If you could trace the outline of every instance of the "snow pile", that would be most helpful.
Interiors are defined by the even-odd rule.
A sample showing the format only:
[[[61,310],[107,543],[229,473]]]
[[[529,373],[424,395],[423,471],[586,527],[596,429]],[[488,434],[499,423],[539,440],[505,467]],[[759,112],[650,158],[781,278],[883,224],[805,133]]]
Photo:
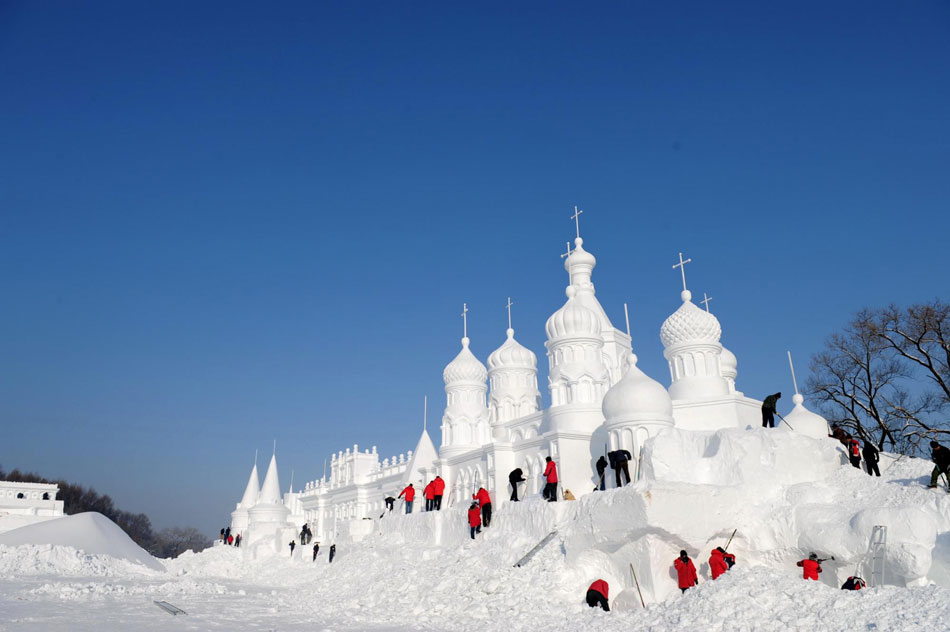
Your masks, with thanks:
[[[90,564],[92,569],[97,568],[101,561],[80,559],[77,549],[91,556],[108,556],[145,566],[150,569],[160,571],[165,570],[161,563],[132,541],[126,533],[112,521],[97,512],[86,512],[19,528],[0,535],[0,544],[9,547],[20,547],[33,544],[32,548],[4,549],[0,561],[0,570],[17,564],[16,573],[33,571],[46,572],[59,568],[65,572],[83,572]]]

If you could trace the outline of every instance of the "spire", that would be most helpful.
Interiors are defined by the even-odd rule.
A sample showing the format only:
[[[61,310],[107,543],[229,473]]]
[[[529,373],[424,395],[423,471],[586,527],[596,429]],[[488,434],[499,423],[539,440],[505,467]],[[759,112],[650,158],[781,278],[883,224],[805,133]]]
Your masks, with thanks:
[[[709,297],[704,291],[704,299],[699,303],[704,304],[706,312],[708,313],[710,312],[709,307],[709,302],[713,301],[713,297]]]
[[[423,427],[423,432],[427,432],[427,395],[424,395],[424,404]]]
[[[585,211],[577,209],[579,208],[575,205],[574,209],[575,211],[574,215],[570,217],[575,220],[576,230],[576,238],[580,240],[579,227],[579,216]]]
[[[463,310],[461,315],[463,319],[463,345],[467,346],[466,342],[468,338],[467,333],[467,314],[468,312],[467,303],[463,303]]]
[[[691,262],[691,258],[683,259],[683,253],[679,252],[679,263],[672,266],[673,269],[680,268],[681,272],[683,289],[681,296],[684,303],[690,301],[691,295],[687,288],[685,274],[685,265]]]
[[[274,453],[268,467],[261,489],[257,504],[276,504],[280,503],[281,496],[277,469],[276,456]]]
[[[240,503],[241,507],[246,508],[250,508],[257,502],[260,492],[259,478],[256,461],[256,458]]]

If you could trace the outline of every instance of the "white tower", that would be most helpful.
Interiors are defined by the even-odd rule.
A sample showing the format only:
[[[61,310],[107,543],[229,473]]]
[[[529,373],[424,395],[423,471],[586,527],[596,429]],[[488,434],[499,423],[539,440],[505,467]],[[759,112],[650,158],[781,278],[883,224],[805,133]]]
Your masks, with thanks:
[[[276,454],[273,454],[262,485],[257,501],[248,513],[247,545],[252,546],[259,543],[265,543],[269,548],[272,544],[274,552],[280,551],[284,530],[293,528],[289,521],[290,511],[283,503],[280,492],[276,461]]]
[[[237,505],[235,511],[232,512],[231,530],[235,534],[243,532],[248,526],[249,520],[248,512],[257,502],[260,492],[259,477],[255,458],[255,462],[241,500]]]
[[[538,412],[540,406],[540,395],[537,382],[537,359],[535,354],[515,340],[514,331],[511,325],[511,301],[509,296],[508,306],[508,328],[506,332],[507,338],[501,346],[490,354],[487,361],[490,385],[489,416],[493,430],[505,422]]]
[[[669,364],[672,382],[669,391],[674,400],[697,400],[727,397],[731,392],[727,380],[723,377],[721,360],[722,346],[719,342],[722,328],[715,316],[691,303],[692,293],[686,289],[685,266],[690,260],[684,261],[680,252],[680,263],[674,266],[681,268],[683,281],[682,304],[661,326],[660,335],[664,348],[664,355]]]
[[[575,404],[599,405],[609,386],[609,372],[603,360],[604,342],[600,335],[601,323],[596,313],[581,304],[576,297],[577,291],[573,284],[566,288],[567,302],[549,318],[546,324],[547,341],[545,345],[548,351],[549,365],[549,384],[552,400],[552,407]]]
[[[487,381],[487,370],[469,349],[470,341],[467,335],[467,306],[463,306],[463,328],[462,349],[454,359],[444,368],[443,375],[447,403],[443,417],[441,455],[464,451],[488,443],[491,439],[486,405]]]

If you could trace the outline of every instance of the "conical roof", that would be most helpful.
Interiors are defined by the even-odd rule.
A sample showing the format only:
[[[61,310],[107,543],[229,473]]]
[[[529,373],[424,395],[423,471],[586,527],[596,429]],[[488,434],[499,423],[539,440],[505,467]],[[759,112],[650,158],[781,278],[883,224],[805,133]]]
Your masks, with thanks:
[[[274,453],[271,460],[262,485],[258,499],[257,504],[279,504],[281,501],[281,495],[278,476],[276,460],[276,456]]]
[[[252,470],[246,487],[239,505],[241,507],[247,509],[253,506],[257,501],[260,494],[260,488],[259,477],[256,463],[255,463]]]

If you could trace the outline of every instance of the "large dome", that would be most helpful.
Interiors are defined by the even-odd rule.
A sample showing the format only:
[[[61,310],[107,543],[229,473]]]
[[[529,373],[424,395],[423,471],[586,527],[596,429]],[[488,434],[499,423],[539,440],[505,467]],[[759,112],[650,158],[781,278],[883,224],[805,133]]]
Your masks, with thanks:
[[[738,361],[735,355],[729,350],[723,346],[720,358],[721,358],[722,376],[734,380],[737,376],[737,367]]]
[[[565,260],[564,266],[566,271],[571,273],[574,266],[589,266],[588,274],[596,265],[596,259],[594,255],[584,249],[582,245],[584,240],[579,237],[575,239],[575,248]]]
[[[490,354],[487,361],[489,370],[493,370],[507,368],[530,369],[536,369],[537,365],[536,355],[514,339],[514,330],[510,328],[507,331],[507,339],[501,346]]]
[[[698,307],[690,301],[692,295],[688,290],[681,293],[683,304],[661,325],[660,334],[661,340],[665,348],[688,343],[715,343],[719,341],[721,334],[721,325],[714,315]]]
[[[631,353],[627,359],[627,369],[621,380],[608,390],[603,400],[602,411],[607,424],[626,421],[672,421],[672,400],[667,390],[658,382],[648,376],[636,366],[637,356]]]
[[[549,340],[571,337],[600,337],[601,328],[598,316],[595,312],[583,306],[575,299],[576,289],[572,286],[568,286],[567,291],[568,301],[549,318],[546,324],[546,332]]]
[[[470,340],[466,336],[462,340],[462,349],[458,354],[445,368],[443,372],[443,380],[446,385],[462,382],[475,382],[484,383],[487,379],[487,371],[485,367],[474,355],[469,349]]]

